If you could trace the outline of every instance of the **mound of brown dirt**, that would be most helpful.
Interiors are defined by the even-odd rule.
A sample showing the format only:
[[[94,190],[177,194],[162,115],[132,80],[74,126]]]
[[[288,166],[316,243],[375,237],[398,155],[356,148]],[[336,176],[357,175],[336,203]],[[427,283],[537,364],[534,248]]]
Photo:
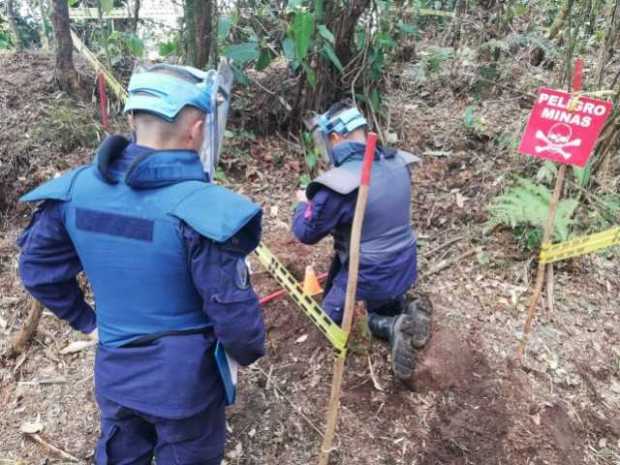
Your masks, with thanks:
[[[447,328],[440,327],[434,329],[433,335],[416,368],[415,379],[415,387],[418,392],[438,391],[455,388],[469,384],[473,375],[476,362],[474,352],[467,342],[460,337],[455,331]]]
[[[29,53],[0,54],[0,126],[0,214],[10,215],[14,211],[18,197],[43,181],[71,168],[83,163],[89,159],[93,148],[97,146],[104,134],[99,124],[96,106],[89,101],[85,102],[77,98],[73,98],[58,90],[54,77],[54,55],[42,53],[28,52]],[[87,66],[76,57],[84,88],[94,87],[94,81]]]

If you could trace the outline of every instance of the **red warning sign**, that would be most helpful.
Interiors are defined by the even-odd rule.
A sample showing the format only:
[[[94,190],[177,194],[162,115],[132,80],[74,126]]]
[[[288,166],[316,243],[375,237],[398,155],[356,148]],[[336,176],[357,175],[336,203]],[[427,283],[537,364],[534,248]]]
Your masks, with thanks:
[[[571,165],[584,166],[592,152],[605,122],[611,113],[612,107],[611,102],[581,96],[576,100],[572,100],[572,96],[567,92],[546,88],[539,88],[537,100],[531,113],[519,147],[520,153]]]

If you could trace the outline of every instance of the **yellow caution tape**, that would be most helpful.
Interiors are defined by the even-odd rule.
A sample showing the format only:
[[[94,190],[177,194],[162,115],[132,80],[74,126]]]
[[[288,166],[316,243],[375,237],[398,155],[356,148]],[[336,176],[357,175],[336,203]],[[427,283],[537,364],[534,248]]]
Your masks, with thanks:
[[[339,357],[344,357],[346,353],[347,334],[326,314],[312,297],[304,293],[302,287],[292,275],[264,245],[260,244],[255,251],[261,263],[273,276],[331,343]],[[90,63],[96,70],[102,72],[109,86],[120,100],[124,102],[129,95],[122,85],[105,67],[83,43],[76,34],[71,31],[72,36],[75,47]]]
[[[73,42],[75,48],[82,54],[95,70],[103,74],[108,84],[119,100],[125,102],[128,97],[128,93],[123,86],[106,68],[86,46],[77,35],[71,30],[71,35]]]
[[[276,280],[288,293],[295,302],[312,321],[330,342],[334,348],[338,356],[343,357],[346,355],[347,334],[324,312],[316,301],[310,296],[304,293],[301,285],[294,277],[262,243],[256,248],[255,252],[260,262]]]
[[[616,245],[620,245],[620,227],[615,227],[606,231],[552,245],[543,245],[539,258],[541,263],[552,263],[570,258],[584,255]]]

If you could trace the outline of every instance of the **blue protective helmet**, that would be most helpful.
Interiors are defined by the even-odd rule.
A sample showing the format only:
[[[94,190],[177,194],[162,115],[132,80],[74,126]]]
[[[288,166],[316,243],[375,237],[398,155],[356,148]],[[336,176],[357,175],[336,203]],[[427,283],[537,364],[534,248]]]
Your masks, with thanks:
[[[327,135],[335,132],[341,135],[345,135],[355,130],[368,125],[367,120],[355,106],[331,116],[329,111],[320,116],[318,120],[318,125],[323,133]]]
[[[319,150],[325,162],[329,164],[336,165],[333,155],[333,149],[329,138],[330,134],[335,133],[345,136],[355,130],[368,126],[367,120],[351,100],[347,100],[334,105],[325,113],[321,115],[315,115],[306,121],[306,125],[313,135],[315,145]]]
[[[149,112],[166,120],[172,122],[185,106],[192,106],[206,113],[212,113],[214,84],[208,73],[192,67],[166,64],[157,64],[135,72],[131,77],[128,88],[129,95],[124,108],[124,112],[139,111]]]

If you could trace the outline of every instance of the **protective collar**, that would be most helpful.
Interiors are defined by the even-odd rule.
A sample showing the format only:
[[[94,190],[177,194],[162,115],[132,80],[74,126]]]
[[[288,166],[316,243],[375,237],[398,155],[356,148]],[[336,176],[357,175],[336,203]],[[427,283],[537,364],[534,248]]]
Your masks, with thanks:
[[[126,139],[120,136],[111,136],[105,140],[96,153],[94,162],[97,167],[97,171],[102,180],[110,184],[115,184],[123,180],[126,184],[135,189],[149,189],[163,187],[185,181],[194,180],[208,182],[210,177],[204,172],[197,152],[189,150],[156,150],[130,143]],[[127,169],[120,168],[125,164],[129,165]]]
[[[340,166],[347,161],[364,159],[363,158],[366,146],[365,144],[358,142],[345,141],[335,145],[332,149],[332,155],[334,166]],[[375,155],[375,160],[379,160],[383,158],[393,158],[396,154],[397,150],[381,147],[380,146],[376,148]]]

